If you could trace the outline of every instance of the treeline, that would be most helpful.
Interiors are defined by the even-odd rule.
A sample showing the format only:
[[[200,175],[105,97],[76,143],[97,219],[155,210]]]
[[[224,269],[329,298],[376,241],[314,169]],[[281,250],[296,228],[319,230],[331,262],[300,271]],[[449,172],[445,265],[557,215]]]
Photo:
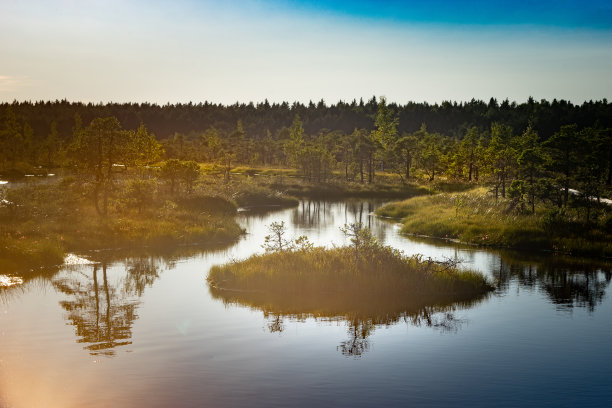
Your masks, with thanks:
[[[490,185],[496,196],[510,196],[518,208],[534,212],[537,201],[565,208],[573,194],[588,209],[612,183],[612,113],[606,100],[577,106],[564,102],[529,101],[523,104],[472,101],[465,104],[410,104],[402,106],[387,103],[385,98],[373,99],[366,103],[293,105],[173,105],[161,106],[147,104],[111,105],[87,105],[64,102],[3,104],[0,126],[0,172],[6,173],[23,166],[30,168],[68,166],[88,175],[103,193],[113,176],[114,166],[145,167],[166,159],[160,174],[174,186],[176,178],[183,177],[186,190],[190,190],[199,170],[193,161],[215,163],[223,169],[227,180],[236,164],[293,167],[308,181],[322,182],[333,176],[352,182],[374,183],[378,172],[393,173],[403,183],[414,177],[433,181],[439,176]],[[165,136],[158,142],[154,134],[156,125]],[[231,126],[226,121],[237,118]]]
[[[327,104],[322,100],[315,103],[269,103],[221,105],[207,102],[199,103],[157,105],[148,103],[105,104],[77,103],[64,101],[0,103],[0,119],[6,118],[9,108],[21,122],[28,123],[37,139],[47,136],[52,122],[56,123],[58,137],[63,140],[71,137],[74,115],[78,114],[85,124],[98,117],[116,117],[125,129],[136,129],[141,122],[161,139],[168,139],[178,133],[190,138],[207,129],[214,128],[223,134],[228,134],[235,130],[236,121],[241,120],[246,133],[257,141],[263,139],[269,132],[274,135],[284,128],[288,128],[296,115],[300,116],[306,133],[312,135],[334,131],[349,133],[356,129],[373,130],[373,119],[377,114],[379,99],[373,97],[366,101],[339,102],[335,104]],[[489,129],[493,123],[503,123],[513,128],[517,132],[522,132],[530,124],[543,140],[549,138],[563,125],[576,123],[579,128],[595,125],[606,128],[612,126],[612,105],[606,100],[585,102],[578,106],[564,100],[536,101],[532,98],[523,103],[496,100],[492,98],[488,101],[474,100],[467,102],[446,102],[435,104],[409,102],[403,105],[390,103],[389,107],[399,118],[398,130],[400,134],[416,132],[424,122],[430,131],[451,137],[461,137],[469,127],[475,126],[481,131]]]

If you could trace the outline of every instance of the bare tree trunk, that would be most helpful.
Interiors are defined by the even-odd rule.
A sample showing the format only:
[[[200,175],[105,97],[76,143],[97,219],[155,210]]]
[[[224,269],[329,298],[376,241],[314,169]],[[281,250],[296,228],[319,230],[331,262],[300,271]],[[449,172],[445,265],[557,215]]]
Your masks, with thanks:
[[[360,158],[359,162],[359,166],[360,178],[362,185],[364,182],[364,175],[363,162],[363,158]]]
[[[107,264],[103,263],[103,276],[104,288],[106,296],[107,310],[106,310],[107,332],[108,330],[107,336],[108,340],[110,340],[112,335],[111,330],[110,315],[111,311],[110,302],[110,296],[108,284],[106,265]]]
[[[412,159],[410,154],[407,154],[406,159],[405,176],[407,180],[409,179],[410,175],[410,171],[411,163]]]
[[[94,265],[93,273],[94,287],[95,296],[96,304],[96,334],[99,335],[99,294],[97,276],[97,272],[98,266]]]

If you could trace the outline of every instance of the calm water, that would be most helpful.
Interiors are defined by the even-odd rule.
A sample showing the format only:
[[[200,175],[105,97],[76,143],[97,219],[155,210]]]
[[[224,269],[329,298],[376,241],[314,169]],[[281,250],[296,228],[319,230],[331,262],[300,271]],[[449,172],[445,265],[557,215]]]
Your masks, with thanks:
[[[68,266],[22,282],[4,279],[4,289],[0,289],[0,406],[28,407],[309,406],[612,406],[612,303],[609,292],[611,267],[592,265],[585,261],[472,249],[434,241],[419,241],[400,236],[396,226],[368,215],[381,202],[349,201],[337,203],[304,201],[299,208],[258,214],[242,212],[239,219],[249,233],[233,246],[205,251],[187,248],[179,252],[131,257],[115,253],[93,253],[88,256],[99,263]],[[261,250],[269,223],[284,220],[292,235],[306,235],[318,245],[343,245],[345,240],[338,226],[358,220],[368,224],[379,239],[410,254],[418,253],[437,259],[462,259],[462,267],[476,269],[494,279],[499,289],[489,297],[471,306],[459,306],[444,312],[427,311],[417,319],[394,315],[389,324],[373,324],[340,316],[319,318],[286,316],[268,307],[266,311],[228,303],[212,295],[205,279],[211,265],[247,257]]]

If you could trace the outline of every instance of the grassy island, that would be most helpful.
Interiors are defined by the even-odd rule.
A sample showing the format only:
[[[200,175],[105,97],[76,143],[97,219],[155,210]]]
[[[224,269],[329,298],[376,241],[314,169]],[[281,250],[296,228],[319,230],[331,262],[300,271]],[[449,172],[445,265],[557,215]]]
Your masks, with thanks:
[[[481,187],[462,193],[448,193],[412,198],[399,202],[387,204],[376,211],[376,215],[401,220],[403,233],[456,240],[470,244],[534,250],[544,250],[575,255],[603,257],[612,257],[612,211],[605,204],[599,205],[598,217],[586,223],[578,210],[553,208],[542,206],[536,207],[534,212],[521,211],[511,199],[497,199],[485,188]]]
[[[405,256],[396,250],[378,245],[357,248],[348,247],[336,248],[312,248],[289,251],[280,251],[254,256],[246,260],[213,267],[208,275],[208,281],[214,294],[221,296],[227,301],[251,304],[275,313],[322,316],[355,315],[372,317],[377,316],[397,315],[409,311],[416,311],[429,306],[443,306],[455,302],[468,302],[480,298],[493,288],[482,275],[474,272],[458,270],[455,265]]]

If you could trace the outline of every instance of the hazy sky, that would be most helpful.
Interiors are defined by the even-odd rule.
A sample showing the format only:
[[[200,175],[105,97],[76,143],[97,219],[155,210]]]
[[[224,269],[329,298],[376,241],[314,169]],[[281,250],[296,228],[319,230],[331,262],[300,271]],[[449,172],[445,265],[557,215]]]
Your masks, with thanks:
[[[269,101],[348,100],[383,95],[395,102],[485,99],[492,97],[521,101],[528,97],[568,99],[577,103],[592,99],[612,98],[612,1],[492,1],[397,1],[337,0],[319,1],[297,0],[272,1],[120,0],[0,0],[0,101],[64,99],[89,102],[197,102],[205,100],[224,103]]]

